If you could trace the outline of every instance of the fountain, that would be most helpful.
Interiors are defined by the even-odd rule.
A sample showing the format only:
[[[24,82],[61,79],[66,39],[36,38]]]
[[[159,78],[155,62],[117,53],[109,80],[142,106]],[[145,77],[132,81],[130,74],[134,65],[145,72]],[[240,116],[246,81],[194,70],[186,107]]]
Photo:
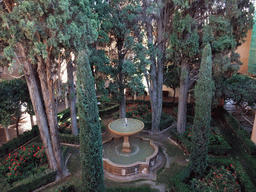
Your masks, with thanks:
[[[129,118],[122,118],[111,122],[108,127],[110,132],[119,137],[120,138],[113,137],[107,141],[103,142],[103,165],[105,172],[120,176],[136,175],[140,174],[144,175],[149,173],[151,167],[155,165],[157,161],[158,151],[158,147],[150,140],[145,138],[134,136],[136,134],[142,131],[144,127],[144,123],[140,120]]]

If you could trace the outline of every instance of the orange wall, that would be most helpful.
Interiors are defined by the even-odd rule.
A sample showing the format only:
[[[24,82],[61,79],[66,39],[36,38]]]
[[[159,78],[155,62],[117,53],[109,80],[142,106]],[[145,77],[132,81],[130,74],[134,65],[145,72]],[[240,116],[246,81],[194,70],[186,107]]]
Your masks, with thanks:
[[[240,54],[240,59],[243,64],[240,68],[239,73],[241,73],[246,74],[248,70],[248,64],[250,48],[251,40],[252,30],[249,30],[247,34],[247,36],[244,43],[240,46],[237,48],[236,52]]]

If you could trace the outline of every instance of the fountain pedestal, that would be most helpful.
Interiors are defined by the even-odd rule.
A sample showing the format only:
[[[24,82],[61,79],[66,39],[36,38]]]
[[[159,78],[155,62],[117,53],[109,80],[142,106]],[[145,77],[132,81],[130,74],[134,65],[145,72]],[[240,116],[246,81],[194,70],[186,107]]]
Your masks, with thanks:
[[[122,146],[122,152],[130,153],[131,152],[131,148],[129,140],[129,137],[128,136],[124,136],[124,140]]]
[[[112,122],[108,125],[109,129],[112,133],[116,135],[122,136],[124,137],[124,141],[122,145],[122,152],[129,153],[131,153],[131,146],[129,140],[129,136],[131,136],[135,134],[140,132],[144,127],[144,123],[141,121],[135,119],[129,118],[121,118],[123,119],[118,119]]]

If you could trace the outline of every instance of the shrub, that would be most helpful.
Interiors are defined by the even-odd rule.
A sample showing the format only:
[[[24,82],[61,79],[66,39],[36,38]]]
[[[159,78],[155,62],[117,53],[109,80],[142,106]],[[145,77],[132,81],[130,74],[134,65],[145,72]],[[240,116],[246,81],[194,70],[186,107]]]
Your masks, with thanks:
[[[221,133],[218,127],[211,127],[210,130],[209,140],[210,142],[208,148],[208,154],[221,155],[226,155],[231,149],[231,148],[227,142],[226,142]],[[191,148],[192,146],[191,142],[192,136],[192,125],[187,125],[186,130],[183,134],[179,134],[175,129],[170,130],[173,141],[174,140],[178,143],[182,145],[183,149],[184,149],[188,152],[191,152]]]
[[[61,186],[57,189],[54,191],[59,192],[75,192],[76,191],[75,188],[74,184],[66,183],[68,184],[65,184]]]
[[[0,158],[5,156],[9,153],[16,149],[27,142],[39,135],[39,130],[37,125],[36,125],[32,127],[32,130],[24,132],[19,138],[15,138],[12,140],[4,144],[0,148]]]
[[[36,168],[37,167],[46,163],[47,161],[44,147],[43,146],[41,147],[33,145],[32,147],[27,148],[23,147],[19,150],[13,154],[10,153],[0,164],[0,173],[5,177],[7,182],[12,185],[12,183],[16,181],[21,180],[26,177],[39,171],[41,170]]]
[[[238,161],[233,161],[232,159],[220,157],[215,158],[210,158],[208,162],[210,166],[206,169],[208,170],[207,174],[203,177],[199,179],[195,179],[190,176],[190,172],[189,167],[179,174],[171,179],[169,186],[173,186],[174,190],[179,192],[194,191],[225,191],[225,186],[227,191],[234,191],[239,188],[242,191],[255,191],[256,189],[248,176],[243,169],[241,165]],[[231,179],[233,182],[229,183]]]
[[[105,191],[109,192],[150,192],[152,191],[150,187],[128,187],[126,188],[110,188]]]
[[[247,133],[239,124],[239,123],[235,117],[234,117],[226,111],[224,111],[224,116],[226,121],[230,126],[230,127],[235,134],[238,138],[238,140],[246,150],[248,154],[252,155],[256,155],[256,146],[250,139],[250,134]]]
[[[150,106],[147,104],[137,104],[135,105],[128,105],[128,107],[126,111],[126,117],[129,118],[133,118],[141,120],[144,124],[144,128],[145,130],[149,130],[151,129],[152,121],[152,114]],[[164,113],[162,113],[161,117],[160,126],[160,130],[163,130],[168,127],[172,124],[174,120],[171,116]]]
[[[14,184],[14,188],[13,186],[8,192],[19,192],[32,191],[42,186],[54,181],[56,176],[56,172],[49,170],[47,170],[42,173],[37,174],[27,178],[18,183]]]
[[[59,138],[60,142],[65,143],[75,144],[79,144],[80,143],[79,138],[79,136],[75,136],[70,134],[59,134]]]
[[[194,190],[195,191],[213,191],[217,190],[222,191],[239,191],[241,190],[241,186],[239,184],[237,179],[238,175],[236,174],[235,170],[233,170],[228,167],[222,165],[218,167],[212,166],[211,166],[208,174],[204,177],[200,179],[195,179],[194,177],[191,181],[191,186]],[[232,163],[231,166],[233,166]]]

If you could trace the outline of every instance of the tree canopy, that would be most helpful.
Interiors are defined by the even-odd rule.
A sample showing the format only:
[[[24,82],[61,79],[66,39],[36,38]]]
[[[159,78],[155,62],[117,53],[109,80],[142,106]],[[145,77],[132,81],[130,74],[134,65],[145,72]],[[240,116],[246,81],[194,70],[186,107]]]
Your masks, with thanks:
[[[5,126],[10,125],[12,116],[16,116],[20,114],[21,106],[27,107],[27,109],[29,109],[31,105],[28,88],[25,80],[17,79],[13,79],[15,80],[5,80],[0,82],[0,124],[5,125]]]

